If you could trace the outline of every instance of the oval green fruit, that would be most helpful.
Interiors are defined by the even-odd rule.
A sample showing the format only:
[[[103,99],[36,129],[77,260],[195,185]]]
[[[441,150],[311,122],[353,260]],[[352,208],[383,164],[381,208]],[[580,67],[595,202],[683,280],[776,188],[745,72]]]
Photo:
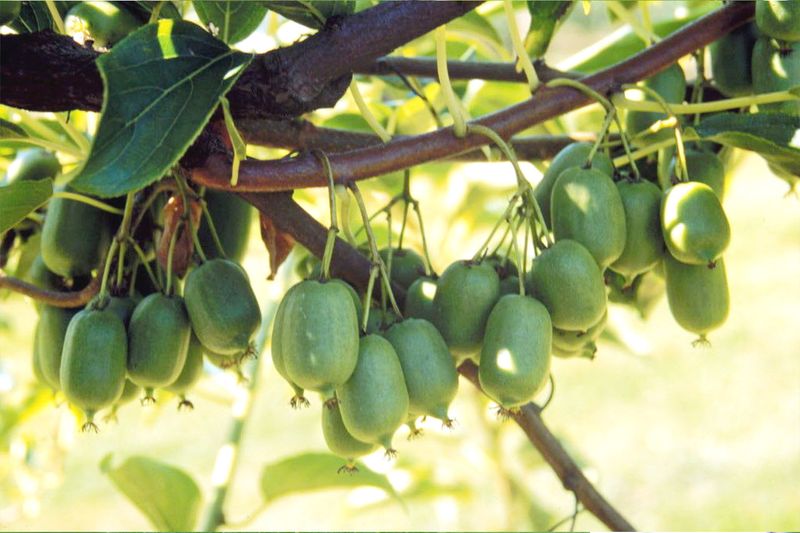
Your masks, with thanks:
[[[367,335],[360,339],[357,364],[349,379],[344,383],[336,387],[342,419],[347,430],[354,438],[364,442],[383,444],[388,453],[392,452],[391,440],[394,433],[408,418],[409,399],[400,362],[394,349],[388,340],[377,335]]]
[[[603,277],[593,257],[583,245],[573,240],[561,240],[539,254],[533,261],[526,280],[529,293],[547,308],[554,326],[562,329],[573,330],[585,330],[598,322],[606,310],[606,293]]]
[[[540,302],[531,297],[513,294],[504,296],[500,299],[491,312],[487,325],[485,338],[481,352],[479,368],[479,381],[484,392],[504,409],[513,409],[531,400],[547,381],[549,373],[552,338],[552,325],[548,311]]]
[[[779,40],[793,42],[800,41],[800,4],[795,0],[760,0],[756,2],[756,24],[761,32],[769,36]]]
[[[661,205],[661,222],[664,241],[671,255],[683,263],[698,265],[711,265],[726,249],[730,241],[730,228],[728,220],[717,196],[709,186],[696,182],[682,182],[667,190],[664,194]]]
[[[751,60],[753,49],[757,36],[757,31],[754,24],[748,23],[734,30],[709,45],[710,52],[711,68],[714,85],[725,95],[729,97],[745,96],[753,92]]]
[[[130,320],[128,331],[128,368],[129,378],[136,384],[146,389],[151,389],[164,387],[172,383],[178,378],[186,360],[192,330],[182,297],[154,293],[144,298],[136,307]],[[147,397],[152,397],[150,390]]]
[[[461,355],[467,355],[477,351],[480,346],[488,317],[500,294],[500,283],[498,275],[490,264],[467,261],[457,261],[449,266],[439,279],[434,300],[434,324],[443,336],[449,348]]]
[[[501,280],[500,285],[500,295],[502,296],[508,294],[519,294],[520,290],[519,277],[514,275]]]
[[[139,21],[132,14],[108,1],[94,0],[90,2],[81,2],[70,9],[64,20],[64,28],[69,35],[83,34],[87,40],[91,39],[97,46],[104,47],[111,46],[125,37],[140,26]]]
[[[788,43],[782,46],[768,37],[762,36],[757,41],[753,50],[752,73],[754,93],[763,93],[788,90],[800,84],[800,42]],[[800,116],[800,100],[796,99],[787,101],[769,104],[759,104],[759,111],[786,113],[795,116]]]
[[[618,190],[611,178],[602,172],[590,169],[572,168],[563,172],[554,185],[551,198],[551,224],[556,240],[569,239],[579,242],[586,247],[595,259],[602,270],[619,258],[623,251],[626,241],[625,210]]]
[[[448,408],[456,394],[458,386],[458,374],[452,357],[443,338],[436,328],[427,320],[410,318],[394,325],[386,331],[385,336],[394,348],[401,365],[409,399],[409,411],[417,415],[425,415],[437,418],[447,425],[451,423],[448,413]]]
[[[641,180],[635,182],[623,181],[616,183],[624,208],[625,215],[626,237],[625,246],[620,256],[610,265],[611,269],[623,275],[628,283],[632,283],[635,276],[651,269],[660,261],[664,254],[665,247],[660,224],[660,209],[662,193],[656,185],[648,181]]]
[[[140,396],[141,388],[134,383],[130,379],[126,379],[122,393],[118,400],[115,403],[116,406],[120,406],[124,404],[128,403]]]
[[[39,338],[38,334],[39,326],[38,321],[34,331],[32,358],[32,371],[37,382],[50,388],[52,388],[48,381],[46,380],[42,371],[41,355],[41,351],[39,347]]]
[[[729,295],[724,260],[719,257],[715,268],[710,269],[703,265],[687,265],[669,256],[664,260],[668,302],[672,314],[677,323],[686,330],[698,334],[703,342],[709,332],[721,326],[727,318],[729,311]]]
[[[127,329],[129,322],[138,301],[131,297],[125,297],[111,296],[105,308],[118,316]]]
[[[706,150],[686,149],[685,154],[689,181],[703,183],[712,188],[722,203],[725,195],[726,182],[725,179],[725,169],[722,160],[714,153]],[[674,157],[670,162],[668,174],[674,181],[668,184],[661,184],[665,190],[676,184],[676,161]]]
[[[93,417],[98,410],[111,405],[119,399],[125,386],[127,347],[125,327],[117,315],[109,311],[88,308],[76,314],[70,322],[65,338],[60,371],[60,378],[62,390],[67,399],[85,412],[87,419],[84,430],[94,428]]]
[[[406,289],[417,279],[426,274],[425,262],[423,258],[413,250],[393,248],[393,249],[384,248],[379,251],[380,255],[387,267],[387,272],[390,274],[391,280]],[[391,267],[388,266],[391,258]]]
[[[34,259],[24,278],[34,285],[42,289],[51,290],[63,290],[61,278],[49,270],[46,266],[40,253]],[[38,300],[34,300],[35,309],[40,312],[45,305]]]
[[[682,69],[678,64],[674,64],[665,70],[643,81],[642,85],[654,90],[669,104],[682,102],[685,96],[686,86],[686,80]],[[667,118],[666,114],[658,112],[629,111],[626,118],[626,130],[629,135],[633,136],[648,129],[654,123]],[[670,138],[673,134],[672,128],[665,128],[656,134],[647,136],[648,143]],[[648,100],[653,100],[648,96],[644,96]]]
[[[347,381],[356,366],[358,358],[358,336],[359,326],[356,310],[349,292],[338,283],[307,280],[301,282],[284,297],[285,307],[279,341],[286,372],[292,382],[305,389],[317,391],[330,396],[333,387]]]
[[[399,320],[399,317],[390,309],[383,310],[377,305],[371,305],[365,331],[366,334],[380,333],[384,331],[393,324]]]
[[[606,312],[598,323],[583,331],[576,331],[564,330],[557,328],[553,328],[553,335],[552,340],[553,346],[565,351],[575,351],[584,348],[588,343],[596,340],[606,327],[608,313]]]
[[[237,195],[226,192],[207,190],[204,197],[207,207],[223,249],[228,259],[238,263],[242,260],[246,251],[251,229],[254,207]],[[198,230],[198,237],[203,250],[209,259],[221,257],[220,253],[215,243],[207,220],[204,216]]]
[[[35,181],[48,178],[54,179],[61,171],[61,166],[55,155],[50,152],[40,148],[18,150],[15,158],[9,165],[6,171],[6,178],[5,183],[8,184],[23,180]],[[0,2],[1,5],[6,2]]]
[[[49,202],[42,230],[41,241],[41,254],[45,264],[49,270],[63,277],[70,278],[91,273],[97,267],[111,236],[107,215],[99,209],[78,201],[62,198],[54,198]]]
[[[284,327],[284,319],[286,304],[289,293],[297,288],[299,284],[289,289],[279,305],[273,320],[273,327],[271,339],[271,356],[273,365],[278,373],[293,389],[294,395],[290,401],[290,405],[294,408],[308,405],[308,401],[304,395],[304,389],[296,384],[290,379],[286,370],[282,346],[281,342],[282,334],[281,333]]]
[[[577,142],[569,145],[564,148],[555,156],[534,190],[534,196],[542,212],[544,220],[549,224],[551,219],[550,210],[551,196],[553,187],[562,172],[572,167],[583,167],[587,161],[593,145],[587,142]],[[592,159],[591,168],[611,176],[614,172],[614,167],[610,158],[604,152],[598,151]]]
[[[46,384],[55,390],[60,390],[60,372],[64,341],[69,323],[79,310],[60,308],[47,305],[43,305],[40,310],[39,321],[36,330],[36,342],[38,350],[40,367]]]
[[[434,319],[434,300],[437,290],[437,281],[428,277],[421,277],[414,281],[409,287],[406,296],[403,313],[405,317],[425,319],[433,323]]]
[[[665,285],[663,277],[663,259],[650,271],[636,276],[632,282],[626,280],[623,276],[611,271],[606,271],[606,279],[609,290],[608,298],[610,302],[627,305],[637,312],[642,319],[647,319],[665,293]]]
[[[363,315],[363,304],[361,298],[355,289],[350,284],[345,281],[341,279],[335,278],[331,278],[329,282],[339,284],[347,290],[356,309],[357,316],[360,324]]]
[[[368,454],[376,450],[378,445],[374,443],[360,441],[351,435],[347,430],[342,419],[340,408],[337,403],[329,407],[324,405],[322,416],[322,428],[323,434],[326,444],[331,452],[344,459],[348,462],[348,466],[352,465],[354,459]]]
[[[250,340],[260,323],[260,313],[257,300],[245,272],[237,263],[224,259],[213,259],[207,261],[190,272],[186,279],[184,290],[185,305],[195,333],[203,346],[215,353],[222,355],[232,355],[241,354],[248,351]]]

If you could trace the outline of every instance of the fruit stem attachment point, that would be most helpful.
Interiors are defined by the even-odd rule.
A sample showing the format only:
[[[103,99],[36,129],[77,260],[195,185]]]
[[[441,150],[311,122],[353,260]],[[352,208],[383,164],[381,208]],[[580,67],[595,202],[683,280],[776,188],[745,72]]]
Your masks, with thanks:
[[[311,153],[320,160],[328,180],[328,188],[330,211],[330,226],[328,230],[325,248],[322,259],[321,272],[321,279],[326,280],[330,279],[330,265],[337,236],[339,231],[337,219],[336,198],[333,170],[328,157],[323,151],[314,149]]]

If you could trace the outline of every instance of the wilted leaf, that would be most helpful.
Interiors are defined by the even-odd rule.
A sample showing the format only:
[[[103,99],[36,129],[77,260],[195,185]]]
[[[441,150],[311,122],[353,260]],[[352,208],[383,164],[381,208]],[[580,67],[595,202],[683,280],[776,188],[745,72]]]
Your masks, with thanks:
[[[101,462],[100,469],[107,474],[116,486],[150,521],[157,530],[172,531],[192,531],[196,523],[202,501],[200,490],[192,477],[180,469],[144,456],[131,456],[118,467],[112,467],[112,455],[108,454]]]
[[[232,50],[198,26],[188,22],[165,19],[135,31],[98,59],[97,64],[104,81],[104,103],[101,121],[89,158],[81,173],[72,183],[76,189],[103,197],[116,196],[141,188],[160,178],[183,154],[200,132],[223,96],[234,83],[252,56]]]
[[[290,235],[279,230],[275,226],[272,219],[261,213],[260,216],[260,227],[262,239],[269,253],[270,259],[270,274],[268,279],[273,280],[281,264],[286,260],[294,245],[295,241]]]
[[[281,497],[293,494],[333,488],[351,488],[363,486],[372,486],[383,490],[391,496],[397,497],[397,494],[387,478],[368,469],[362,463],[356,463],[358,471],[354,473],[338,472],[344,463],[343,459],[328,453],[302,453],[265,466],[261,476],[261,490],[265,503],[269,503]]]
[[[53,194],[53,180],[49,179],[34,181],[20,180],[0,188],[0,234],[11,228],[33,211],[45,203]]]
[[[182,198],[177,195],[171,197],[162,209],[164,228],[157,246],[157,259],[162,268],[167,272],[169,263],[169,251],[173,237],[176,239],[173,247],[172,262],[172,273],[179,277],[184,275],[190,264],[194,250],[194,245],[191,232],[185,223],[185,210]],[[193,230],[199,228],[203,208],[197,200],[191,199],[190,204],[189,214]]]
[[[258,2],[238,0],[194,0],[193,4],[199,18],[207,26],[212,23],[218,30],[217,37],[229,44],[238,42],[249,36],[259,25],[266,15],[267,10],[265,6]]]

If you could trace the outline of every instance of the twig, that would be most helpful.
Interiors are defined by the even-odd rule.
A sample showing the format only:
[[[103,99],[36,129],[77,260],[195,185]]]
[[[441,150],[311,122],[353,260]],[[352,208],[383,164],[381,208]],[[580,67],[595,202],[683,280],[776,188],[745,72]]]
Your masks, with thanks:
[[[69,292],[55,291],[43,289],[32,284],[15,277],[0,274],[0,289],[6,289],[23,294],[43,303],[56,307],[67,308],[75,308],[84,306],[97,294],[100,288],[101,280],[100,276],[94,277],[86,287],[79,291]]]
[[[732,2],[676,32],[659,43],[626,60],[593,75],[584,78],[580,81],[602,95],[617,90],[622,84],[631,83],[651,76],[663,70],[683,56],[711,42],[747,21],[753,14],[754,8],[752,2]],[[415,165],[444,158],[471,150],[487,143],[486,139],[479,135],[469,135],[463,138],[454,137],[451,127],[429,133],[393,141],[382,146],[374,146],[330,155],[330,162],[341,183],[364,179],[405,169]],[[591,103],[591,98],[569,87],[553,89],[543,87],[531,99],[474,121],[495,131],[505,138],[541,122]],[[319,162],[308,154],[293,159],[276,161],[244,161],[240,170],[240,181],[235,190],[242,192],[265,192],[324,186],[325,178]],[[207,159],[204,166],[192,170],[192,179],[211,188],[231,189],[226,179],[230,174],[230,164],[225,154],[214,154]]]
[[[524,73],[516,71],[514,63],[465,61],[449,60],[447,64],[450,78],[462,80],[479,79],[492,81],[523,82],[527,81]],[[396,57],[391,56],[379,58],[375,62],[363,67],[355,69],[356,73],[362,74],[385,75],[395,75],[399,73],[428,78],[437,78],[435,59]],[[535,61],[534,67],[539,79],[544,82],[557,78],[570,77],[578,78],[580,74],[560,71],[552,68],[541,61]]]
[[[574,492],[582,505],[612,530],[634,531],[633,526],[608,503],[585,476],[557,439],[548,429],[541,418],[539,408],[532,403],[521,407],[521,413],[513,418],[552,468],[567,490]],[[319,257],[323,254],[328,230],[314,219],[285,193],[268,194],[246,194],[242,196],[272,219],[279,230],[289,233],[297,241]],[[371,264],[367,258],[343,241],[337,241],[331,266],[333,272],[359,287],[364,288],[368,281]],[[470,361],[459,366],[459,372],[479,388],[476,366]],[[393,285],[393,292],[401,305],[406,293],[400,288]]]

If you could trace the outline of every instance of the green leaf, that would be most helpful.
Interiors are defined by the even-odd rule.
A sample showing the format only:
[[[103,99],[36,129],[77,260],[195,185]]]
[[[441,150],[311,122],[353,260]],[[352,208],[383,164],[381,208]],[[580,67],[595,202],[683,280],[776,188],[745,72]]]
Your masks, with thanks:
[[[700,138],[713,141],[725,145],[759,153],[769,161],[795,174],[800,175],[800,117],[779,113],[737,114],[732,113],[723,113],[706,118],[694,128]]]
[[[211,23],[218,29],[218,38],[229,44],[238,42],[249,36],[259,25],[266,15],[267,10],[265,6],[257,2],[238,0],[194,0],[193,4],[199,18],[208,27]]]
[[[77,190],[103,197],[118,196],[141,188],[160,178],[179,159],[201,131],[224,94],[229,90],[251,59],[252,55],[234,51],[199,27],[189,22],[165,19],[135,31],[98,59],[97,64],[104,82],[104,101],[101,121],[88,159],[80,174],[72,183]]]
[[[338,472],[344,463],[343,459],[328,453],[302,453],[265,466],[261,476],[261,490],[265,503],[269,503],[281,497],[297,493],[302,493],[316,490],[370,486],[381,489],[391,496],[398,497],[396,492],[386,477],[369,470],[363,464],[356,462],[358,472],[351,474]]]
[[[8,139],[21,138],[28,137],[24,129],[10,121],[0,118],[0,140],[4,139]]]
[[[157,6],[159,2],[150,0],[125,0],[123,1],[114,1],[113,3],[122,9],[126,10],[139,19],[143,23],[149,23],[153,9]],[[159,14],[159,19],[166,18],[179,20],[182,18],[180,13],[172,0],[162,0]]]
[[[101,471],[108,475],[117,488],[146,516],[157,530],[168,531],[192,531],[196,523],[202,502],[200,489],[192,477],[180,469],[144,456],[133,456],[128,458],[120,465],[115,468],[112,464],[112,453],[103,458],[100,464]]]
[[[47,201],[53,193],[53,180],[49,179],[34,181],[21,180],[0,188],[0,234],[11,228]]]
[[[574,5],[573,0],[546,1],[536,0],[527,0],[527,6],[531,16],[531,22],[526,42],[526,48],[531,56],[535,58],[543,57],[548,47],[554,33],[560,22],[571,10]]]
[[[557,66],[561,69],[590,73],[613,65],[643,50],[645,46],[641,38],[629,28],[612,33],[610,37],[583,51],[572,61],[563,62]],[[703,2],[690,9],[685,17],[670,19],[653,24],[653,32],[661,37],[665,37],[711,11],[717,9],[717,4],[713,2]]]
[[[355,10],[356,4],[356,0],[302,0],[296,1],[274,0],[264,1],[265,7],[293,21],[311,28],[319,29],[324,25],[324,21],[328,18],[335,15],[347,15],[352,14]]]

